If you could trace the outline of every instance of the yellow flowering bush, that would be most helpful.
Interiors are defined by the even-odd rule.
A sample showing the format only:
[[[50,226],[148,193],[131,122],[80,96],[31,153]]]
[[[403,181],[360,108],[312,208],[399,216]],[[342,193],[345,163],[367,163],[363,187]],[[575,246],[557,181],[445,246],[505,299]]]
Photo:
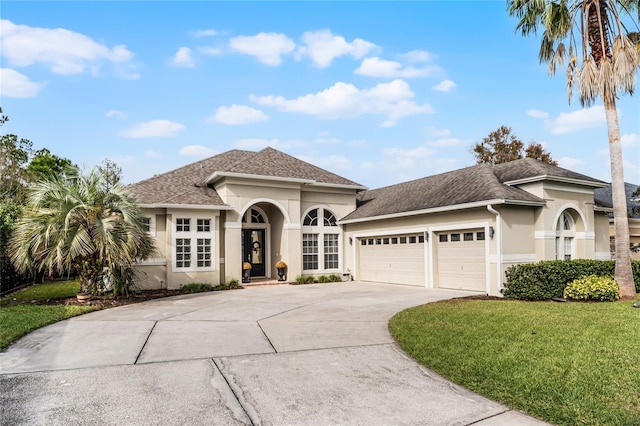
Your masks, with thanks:
[[[568,299],[602,301],[614,301],[620,298],[618,284],[613,278],[605,276],[590,275],[579,278],[573,281],[567,285],[564,291],[564,297]]]

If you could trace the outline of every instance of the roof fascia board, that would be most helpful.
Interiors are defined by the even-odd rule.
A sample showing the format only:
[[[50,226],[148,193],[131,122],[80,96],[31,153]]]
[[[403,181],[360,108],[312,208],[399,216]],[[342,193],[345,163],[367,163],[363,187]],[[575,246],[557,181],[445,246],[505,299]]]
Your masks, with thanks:
[[[447,206],[396,213],[391,214],[346,220],[341,220],[336,223],[340,224],[344,224],[365,222],[377,220],[381,220],[398,218],[426,214],[443,212],[466,209],[481,207],[486,207],[487,205],[508,204],[538,207],[546,205],[545,201],[537,202],[530,201],[532,202],[514,200],[498,199]]]
[[[327,183],[319,182],[314,182],[306,185],[311,186],[315,186],[332,188],[343,189],[368,190],[370,188],[360,185],[338,184]]]
[[[243,173],[229,172],[223,172],[217,171],[204,180],[204,184],[212,183],[221,178],[226,177],[231,177],[245,179],[263,180],[278,181],[295,183],[306,184],[312,184],[316,182],[314,180],[293,178],[288,178],[272,176],[259,175]]]
[[[183,204],[179,204],[157,203],[151,204],[138,204],[142,208],[147,208],[151,209],[156,208],[186,209],[214,210],[233,210],[233,207],[226,205],[205,205]]]
[[[606,187],[609,184],[602,182],[598,182],[588,181],[580,179],[561,177],[549,175],[540,175],[531,177],[504,182],[505,185],[513,186],[523,184],[536,182],[543,181],[550,181],[587,186],[598,188]]]

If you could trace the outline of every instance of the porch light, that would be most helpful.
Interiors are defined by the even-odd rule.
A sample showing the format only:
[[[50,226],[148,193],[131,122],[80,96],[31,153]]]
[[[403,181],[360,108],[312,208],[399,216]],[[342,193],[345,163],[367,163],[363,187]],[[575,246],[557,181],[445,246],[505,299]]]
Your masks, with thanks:
[[[349,237],[349,245],[353,245],[353,238],[351,237]]]
[[[492,240],[494,237],[495,231],[493,226],[490,226],[489,229],[489,235]]]

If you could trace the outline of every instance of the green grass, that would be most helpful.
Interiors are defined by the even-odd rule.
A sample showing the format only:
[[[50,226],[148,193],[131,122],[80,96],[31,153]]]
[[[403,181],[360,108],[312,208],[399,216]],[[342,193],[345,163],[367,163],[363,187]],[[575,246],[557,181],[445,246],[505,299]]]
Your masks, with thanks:
[[[72,297],[78,293],[80,287],[78,281],[63,281],[36,285],[9,295],[0,300],[0,352],[16,340],[32,331],[44,326],[98,309],[94,306],[39,305],[30,302],[51,299]]]
[[[640,309],[631,308],[632,302],[592,303],[525,302],[497,300],[451,300],[408,309],[397,314],[390,321],[390,331],[401,347],[418,361],[449,379],[484,396],[552,423],[563,425],[640,425]]]
[[[80,290],[80,285],[78,281],[62,281],[50,283],[39,284],[29,287],[23,290],[18,291],[0,299],[0,307],[10,303],[25,302],[30,302],[33,300],[42,300],[71,297],[75,296]]]
[[[19,304],[21,305],[9,306],[0,308],[0,351],[3,350],[16,340],[30,332],[47,325],[95,310],[98,307],[90,306],[39,305],[31,304]]]

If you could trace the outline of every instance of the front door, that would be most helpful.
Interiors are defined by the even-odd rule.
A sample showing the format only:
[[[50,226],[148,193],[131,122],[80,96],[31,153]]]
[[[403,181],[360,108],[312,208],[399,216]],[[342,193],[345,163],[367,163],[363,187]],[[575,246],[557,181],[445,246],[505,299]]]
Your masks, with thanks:
[[[248,262],[252,264],[251,276],[262,277],[266,276],[265,242],[265,229],[242,229],[242,244],[243,262]]]

